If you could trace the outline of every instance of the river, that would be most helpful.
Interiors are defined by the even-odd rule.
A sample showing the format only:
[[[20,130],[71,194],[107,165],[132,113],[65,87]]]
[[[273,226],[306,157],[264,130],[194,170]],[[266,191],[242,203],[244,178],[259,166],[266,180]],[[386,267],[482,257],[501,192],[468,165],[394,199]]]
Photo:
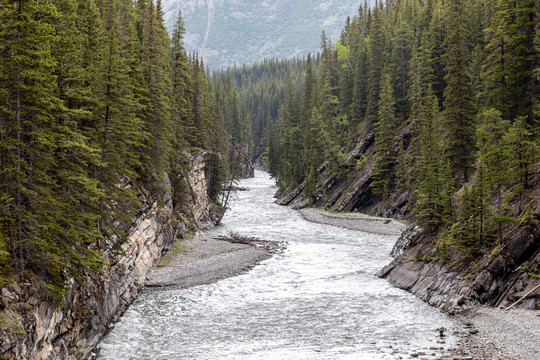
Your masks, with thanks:
[[[371,234],[308,222],[292,209],[275,205],[273,195],[277,189],[267,173],[257,171],[255,178],[241,181],[239,185],[248,189],[237,193],[220,225],[205,234],[210,237],[234,233],[288,243],[286,249],[245,274],[209,285],[180,290],[145,292],[136,300],[100,344],[101,359],[246,359],[397,359],[415,354],[432,359],[447,355],[447,349],[456,345],[456,339],[451,334],[451,330],[458,327],[450,318],[405,292],[376,277],[376,272],[391,261],[389,253],[397,237]],[[437,328],[449,329],[441,340]]]

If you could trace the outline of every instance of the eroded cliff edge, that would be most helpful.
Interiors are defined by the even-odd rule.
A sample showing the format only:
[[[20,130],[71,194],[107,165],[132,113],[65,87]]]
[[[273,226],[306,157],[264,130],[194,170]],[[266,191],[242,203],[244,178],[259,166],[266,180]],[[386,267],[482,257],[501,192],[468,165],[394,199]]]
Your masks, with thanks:
[[[202,151],[191,156],[191,173],[184,179],[191,191],[188,207],[191,211],[182,213],[172,202],[170,182],[167,173],[163,177],[161,188],[165,189],[163,196],[158,199],[150,196],[148,192],[138,184],[129,183],[125,185],[133,187],[141,201],[138,206],[139,214],[128,230],[128,239],[118,249],[111,245],[105,251],[108,264],[101,273],[89,275],[81,285],[72,280],[64,304],[59,308],[42,298],[40,289],[35,289],[31,283],[23,284],[22,288],[2,288],[2,305],[5,319],[4,330],[0,336],[0,352],[5,359],[83,359],[89,356],[111,324],[116,321],[134,300],[143,288],[147,272],[155,260],[167,251],[174,240],[197,227],[209,227],[215,225],[223,216],[225,209],[215,204],[210,198],[207,192],[207,181],[205,168],[208,152]]]
[[[373,134],[368,134],[359,139],[358,144],[348,155],[345,162],[337,169],[326,162],[318,170],[319,174],[317,184],[312,194],[307,194],[305,182],[279,195],[276,203],[299,209],[309,207],[322,208],[337,212],[359,212],[374,216],[388,217],[407,222],[411,225],[398,241],[394,250],[395,259],[378,274],[395,285],[413,293],[430,304],[449,312],[458,312],[467,308],[468,304],[477,303],[493,306],[508,306],[528,295],[518,306],[529,309],[540,309],[540,273],[540,172],[537,167],[525,196],[532,199],[524,215],[519,216],[516,203],[509,203],[509,212],[516,220],[505,225],[502,239],[495,248],[483,249],[481,253],[472,255],[463,249],[446,250],[437,245],[433,234],[426,234],[417,226],[412,212],[416,198],[415,193],[405,190],[398,185],[384,200],[374,194],[371,188],[377,163]],[[396,155],[400,150],[407,155],[411,144],[411,127],[405,127],[400,130],[394,149]]]

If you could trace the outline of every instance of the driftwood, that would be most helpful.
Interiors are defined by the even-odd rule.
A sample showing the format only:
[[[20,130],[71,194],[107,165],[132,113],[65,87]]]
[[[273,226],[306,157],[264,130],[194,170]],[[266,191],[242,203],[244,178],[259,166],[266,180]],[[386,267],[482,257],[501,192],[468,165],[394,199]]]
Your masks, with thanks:
[[[261,249],[272,252],[278,252],[283,250],[286,248],[286,244],[282,242],[263,240],[255,237],[243,236],[233,233],[231,233],[227,236],[218,236],[213,239],[227,241],[231,243],[236,243],[250,245],[255,247]]]
[[[535,291],[540,288],[540,285],[537,286],[526,294],[513,304],[504,310],[508,311],[509,310],[520,303],[528,296]]]

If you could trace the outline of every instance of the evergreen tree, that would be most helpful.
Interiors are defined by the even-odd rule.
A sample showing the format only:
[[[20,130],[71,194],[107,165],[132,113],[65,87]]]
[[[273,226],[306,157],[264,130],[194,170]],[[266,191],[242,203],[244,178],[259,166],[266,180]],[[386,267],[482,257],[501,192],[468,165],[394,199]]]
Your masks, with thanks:
[[[533,0],[510,1],[498,0],[495,6],[495,14],[487,31],[488,37],[488,55],[484,67],[485,76],[487,80],[489,104],[502,112],[504,118],[511,119],[528,114],[534,115],[528,120],[533,124],[535,118],[534,111],[534,104],[538,98],[539,79],[534,76],[534,69],[538,67],[539,61],[534,46],[535,33],[539,18],[537,1]]]
[[[171,76],[173,96],[173,100],[171,124],[174,134],[171,140],[171,147],[170,167],[172,174],[171,181],[175,183],[172,188],[176,190],[173,194],[173,198],[177,204],[183,203],[185,191],[183,184],[186,176],[183,172],[187,167],[187,158],[184,156],[188,145],[185,139],[185,128],[191,116],[191,108],[188,95],[189,75],[189,66],[183,40],[185,32],[185,29],[181,11],[179,11],[173,31],[171,42]],[[219,183],[219,172],[213,174],[212,179]],[[211,188],[217,187],[215,183],[212,183]]]
[[[431,14],[431,20],[430,25],[421,38],[421,47],[423,51],[423,56],[424,60],[428,66],[427,78],[427,82],[432,84],[433,90],[442,105],[443,101],[443,93],[446,86],[446,63],[444,59],[447,49],[445,42],[447,35],[444,6],[442,1],[437,1]],[[451,20],[453,17],[446,17]]]
[[[376,194],[380,194],[383,198],[387,197],[393,184],[393,172],[396,161],[396,155],[394,151],[394,144],[396,139],[397,125],[397,121],[395,115],[395,102],[393,96],[392,86],[390,76],[388,72],[384,71],[383,76],[381,80],[380,103],[378,114],[378,123],[376,129],[375,145],[378,163],[377,168],[374,174],[374,181],[372,184],[372,188]]]
[[[370,50],[369,57],[370,61],[369,65],[368,96],[367,100],[366,119],[370,124],[376,123],[377,119],[381,89],[380,87],[384,62],[384,55],[385,41],[383,23],[383,11],[376,5],[373,10],[370,26]]]
[[[74,132],[74,123],[62,120],[59,116],[65,108],[59,98],[55,73],[57,64],[52,52],[58,42],[55,27],[61,16],[52,2],[42,1],[38,3],[18,2],[2,2],[0,9],[2,28],[1,68],[0,82],[1,95],[0,111],[2,140],[0,144],[1,161],[0,182],[3,196],[0,217],[1,231],[6,237],[14,270],[17,275],[24,275],[28,270],[38,275],[46,281],[51,295],[59,300],[63,291],[64,269],[71,275],[78,275],[88,269],[97,269],[100,264],[100,257],[88,246],[100,238],[95,226],[96,216],[85,206],[79,206],[79,200],[95,199],[100,193],[96,186],[76,164],[66,168],[62,167],[74,161],[86,161],[93,158],[92,150],[85,146],[84,139]]]
[[[504,136],[503,142],[507,147],[509,163],[509,168],[504,170],[511,179],[514,184],[514,192],[518,194],[521,206],[523,200],[522,195],[526,190],[530,188],[530,179],[534,169],[535,159],[538,159],[539,149],[538,139],[533,130],[524,117],[519,117],[511,124]]]
[[[407,19],[404,11],[398,6],[396,10],[397,14],[397,20],[394,26],[391,49],[392,53],[392,63],[394,67],[394,92],[396,100],[396,110],[402,119],[407,119],[409,114],[408,89],[408,80],[410,71],[409,67],[411,59],[413,45],[415,41],[414,36],[414,29],[410,23],[412,19]]]
[[[441,172],[442,166],[442,159],[439,147],[440,132],[437,126],[439,109],[438,106],[438,100],[429,87],[421,119],[422,123],[420,139],[421,156],[419,160],[419,174],[417,194],[418,199],[415,205],[414,212],[420,223],[428,232],[434,232],[442,223],[442,176]]]
[[[475,156],[475,138],[474,107],[472,93],[471,82],[468,71],[470,59],[467,50],[468,32],[463,28],[464,12],[464,1],[457,0],[448,4],[447,17],[449,21],[449,34],[445,42],[448,50],[444,58],[447,85],[444,91],[444,121],[447,128],[446,143],[446,154],[451,164],[455,179],[459,182],[466,182],[471,177]]]
[[[170,126],[171,112],[172,86],[170,78],[169,44],[167,35],[164,29],[163,20],[157,12],[152,0],[140,0],[140,28],[142,39],[142,67],[148,90],[148,100],[145,111],[146,130],[149,134],[149,156],[145,164],[152,175],[161,177],[162,171],[166,170],[166,161],[169,157],[169,148],[171,130]]]
[[[504,136],[511,124],[507,121],[502,120],[500,112],[494,109],[490,109],[485,111],[480,115],[481,123],[478,129],[478,138],[479,160],[480,165],[485,170],[490,186],[495,189],[495,194],[497,205],[498,239],[502,241],[502,197],[503,187],[508,183],[508,173],[509,163],[507,146],[504,142]]]

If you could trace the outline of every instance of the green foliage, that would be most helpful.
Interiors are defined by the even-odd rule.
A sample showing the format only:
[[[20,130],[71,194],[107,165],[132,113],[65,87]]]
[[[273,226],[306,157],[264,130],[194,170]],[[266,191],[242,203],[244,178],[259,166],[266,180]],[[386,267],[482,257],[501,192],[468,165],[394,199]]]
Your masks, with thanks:
[[[396,140],[396,132],[397,126],[395,114],[395,104],[389,72],[385,72],[381,81],[380,103],[378,113],[378,120],[376,131],[375,144],[377,156],[379,162],[378,167],[374,175],[374,181],[372,184],[372,188],[376,194],[380,194],[383,198],[387,197],[393,183],[394,171],[394,167],[397,161],[394,149],[394,144]]]
[[[415,205],[414,213],[420,223],[428,232],[433,233],[443,222],[443,176],[442,174],[443,166],[441,149],[439,147],[440,135],[440,131],[438,127],[438,100],[429,86],[428,94],[421,117],[422,126],[420,134],[420,143],[421,155],[419,161],[419,174],[417,194],[418,199]]]
[[[519,270],[521,274],[522,273],[527,273],[528,277],[531,278],[536,279],[540,279],[540,270],[538,266],[537,267],[533,269],[529,266],[529,262],[527,261],[525,261],[521,266]]]
[[[472,174],[476,148],[473,97],[471,80],[469,72],[470,54],[467,50],[468,46],[469,33],[464,26],[465,12],[465,0],[457,0],[449,3],[447,10],[449,25],[449,33],[445,41],[445,45],[448,49],[443,58],[446,72],[444,79],[447,84],[444,90],[444,121],[448,130],[445,141],[446,149],[446,155],[450,162],[454,176],[457,182],[467,182]]]
[[[207,75],[201,60],[189,62],[182,44],[182,24],[180,16],[172,50],[163,22],[160,6],[149,0],[138,1],[135,7],[131,0],[93,1],[48,0],[36,2],[5,1],[0,4],[0,183],[0,281],[2,285],[19,277],[32,278],[37,283],[43,283],[44,292],[61,307],[66,289],[66,280],[72,278],[81,283],[89,272],[99,271],[106,262],[104,252],[113,253],[119,249],[134,218],[138,203],[133,188],[142,178],[149,184],[159,184],[165,172],[172,173],[173,200],[179,209],[187,191],[184,180],[189,168],[187,158],[188,146],[184,138],[187,121],[194,121],[193,144],[205,147],[214,152],[209,161],[210,194],[216,198],[228,169],[219,152],[227,153],[228,147],[221,142],[226,135],[214,112],[215,104],[210,98]],[[154,185],[153,197],[158,200],[164,191],[162,186]]]
[[[208,192],[215,201],[227,202],[223,191],[240,175],[246,155],[261,156],[283,190],[305,182],[305,195],[322,194],[321,202],[327,200],[326,190],[319,190],[320,170],[340,180],[372,171],[370,150],[363,141],[375,136],[375,166],[372,189],[384,199],[407,191],[417,203],[407,206],[425,230],[434,234],[441,261],[449,263],[453,248],[463,249],[474,258],[500,242],[509,223],[529,224],[535,221],[528,208],[532,199],[528,198],[538,156],[539,73],[536,55],[540,46],[537,4],[531,0],[512,3],[505,1],[388,1],[368,10],[361,6],[356,17],[348,19],[336,44],[323,32],[320,53],[304,59],[264,60],[252,66],[233,67],[210,75],[200,55],[186,53],[186,27],[181,13],[176,19],[170,40],[166,31],[161,2],[121,0],[48,0],[36,2],[5,1],[0,4],[0,260],[2,281],[32,273],[46,283],[49,294],[60,302],[67,277],[81,278],[88,272],[99,270],[105,262],[102,252],[120,248],[138,203],[128,186],[143,181],[150,185],[154,198],[162,200],[165,172],[170,175],[174,205],[181,209],[190,195],[185,183],[191,154],[207,149]],[[238,15],[230,12],[211,24],[223,35],[228,34],[222,21]],[[266,5],[235,2],[257,15]],[[308,5],[302,0],[290,5],[291,14]],[[191,31],[206,31],[205,26],[192,23],[190,17]],[[422,255],[420,261],[433,260]]]
[[[537,89],[540,79],[533,74],[538,66],[538,61],[534,48],[534,41],[539,21],[538,3],[533,0],[527,0],[512,2],[497,0],[495,4],[494,11],[490,26],[486,29],[488,43],[486,47],[488,54],[483,71],[486,80],[489,105],[501,111],[505,119],[513,119],[519,116],[531,115],[535,104],[538,100],[538,94]],[[532,126],[535,117],[528,118]]]
[[[537,93],[539,74],[533,54],[539,46],[538,13],[532,12],[533,0],[512,4],[504,1],[430,1],[379,2],[373,9],[360,8],[357,16],[347,20],[338,41],[333,44],[323,32],[320,53],[303,60],[266,60],[251,67],[235,68],[219,73],[221,78],[232,77],[249,114],[255,149],[268,150],[269,168],[284,191],[305,181],[304,195],[322,194],[320,172],[326,177],[351,181],[374,168],[372,190],[384,199],[406,192],[413,195],[402,214],[407,215],[409,210],[425,231],[436,237],[442,262],[449,262],[455,248],[466,251],[473,258],[487,251],[501,240],[508,224],[532,220],[527,214],[531,182],[538,156],[537,114],[540,108]],[[372,148],[364,149],[363,144],[373,134],[375,139],[375,165],[354,164],[362,156],[370,157]],[[518,202],[517,214],[512,212]]]
[[[421,249],[418,249],[417,253],[414,258],[414,261],[417,262],[429,263],[433,261],[434,259],[430,256],[424,255]]]

